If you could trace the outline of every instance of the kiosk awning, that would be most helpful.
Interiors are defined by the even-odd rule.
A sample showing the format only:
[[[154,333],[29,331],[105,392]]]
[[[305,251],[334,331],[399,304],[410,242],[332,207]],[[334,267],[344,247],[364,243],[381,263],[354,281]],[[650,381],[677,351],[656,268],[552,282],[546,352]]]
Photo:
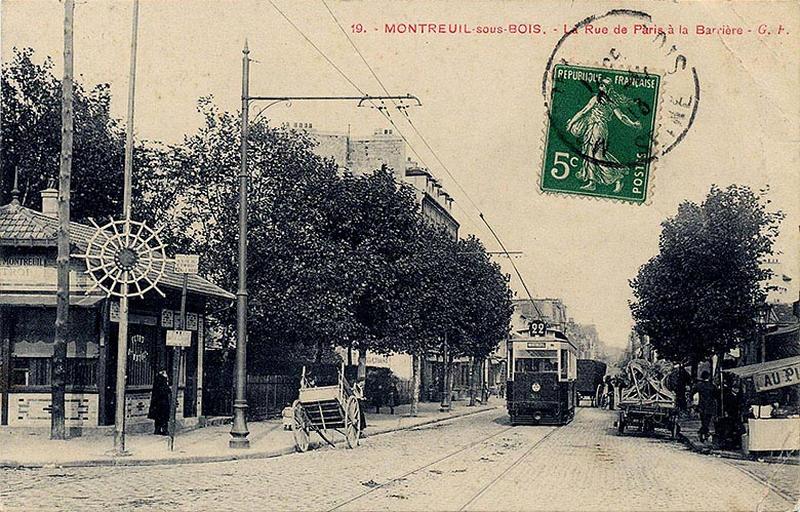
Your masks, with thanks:
[[[796,384],[800,384],[800,355],[788,358],[743,366],[735,368],[724,370],[740,377],[752,377],[757,391],[766,391]]]
[[[55,293],[10,293],[2,292],[0,295],[0,305],[13,306],[48,306],[55,307],[57,299]],[[98,302],[104,299],[105,295],[85,295],[82,293],[75,294],[74,292],[70,296],[70,305],[81,307],[92,307]]]

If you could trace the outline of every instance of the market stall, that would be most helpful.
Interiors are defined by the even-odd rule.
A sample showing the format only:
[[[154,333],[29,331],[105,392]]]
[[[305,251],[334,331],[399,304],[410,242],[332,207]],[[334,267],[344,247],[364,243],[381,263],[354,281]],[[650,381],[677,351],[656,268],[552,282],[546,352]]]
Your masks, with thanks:
[[[797,393],[783,393],[783,399],[764,406],[760,404],[753,406],[751,417],[747,419],[748,432],[742,441],[743,449],[750,452],[800,450],[800,406],[797,402]],[[741,378],[751,378],[757,394],[762,394],[800,384],[800,355],[786,358],[724,370]]]

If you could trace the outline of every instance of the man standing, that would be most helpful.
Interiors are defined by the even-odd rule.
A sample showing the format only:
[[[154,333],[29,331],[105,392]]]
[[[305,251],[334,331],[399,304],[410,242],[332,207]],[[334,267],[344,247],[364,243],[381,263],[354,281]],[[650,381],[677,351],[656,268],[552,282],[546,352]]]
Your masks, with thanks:
[[[155,376],[148,415],[148,418],[154,420],[155,426],[154,434],[159,435],[168,435],[168,424],[170,412],[171,398],[171,390],[166,370],[162,370]]]
[[[705,442],[710,435],[709,426],[716,412],[716,388],[709,380],[710,375],[708,371],[704,370],[701,374],[701,381],[696,383],[692,391],[692,397],[696,392],[698,395],[698,410],[701,422],[701,427],[698,432],[701,442]]]

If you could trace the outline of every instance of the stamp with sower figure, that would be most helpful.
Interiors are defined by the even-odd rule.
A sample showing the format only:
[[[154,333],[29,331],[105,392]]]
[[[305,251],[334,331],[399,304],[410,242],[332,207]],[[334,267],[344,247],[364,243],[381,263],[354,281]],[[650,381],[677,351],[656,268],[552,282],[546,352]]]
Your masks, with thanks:
[[[646,200],[654,149],[655,122],[659,96],[660,76],[650,73],[560,64],[553,67],[551,97],[540,186],[543,192],[596,196],[643,204]]]

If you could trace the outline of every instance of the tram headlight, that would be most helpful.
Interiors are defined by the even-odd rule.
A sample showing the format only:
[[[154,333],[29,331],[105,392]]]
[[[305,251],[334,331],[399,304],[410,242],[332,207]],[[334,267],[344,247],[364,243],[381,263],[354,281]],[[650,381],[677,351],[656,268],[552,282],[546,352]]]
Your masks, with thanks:
[[[536,382],[534,382],[531,386],[531,390],[534,392],[538,392],[541,390],[541,386],[540,383]]]

